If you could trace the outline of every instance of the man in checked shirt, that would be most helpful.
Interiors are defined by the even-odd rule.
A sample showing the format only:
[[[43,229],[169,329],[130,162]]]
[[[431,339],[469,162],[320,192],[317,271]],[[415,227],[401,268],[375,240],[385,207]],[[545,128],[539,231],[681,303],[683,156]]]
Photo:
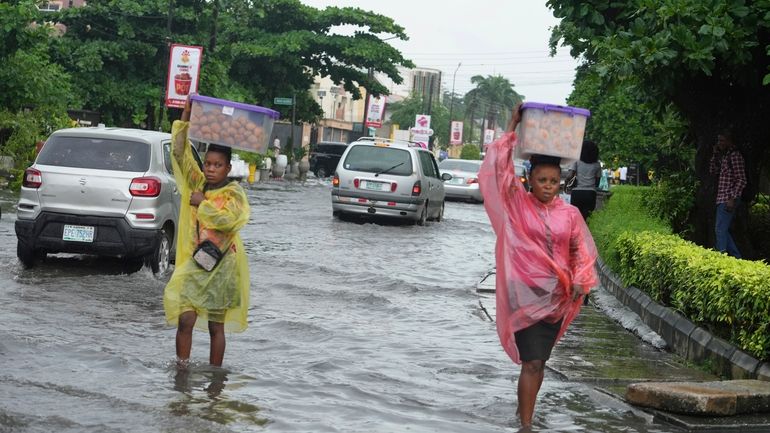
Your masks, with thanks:
[[[740,203],[740,196],[747,183],[744,160],[741,154],[734,146],[732,131],[724,130],[717,135],[717,141],[710,162],[710,173],[718,176],[716,203],[716,220],[715,227],[716,241],[715,248],[721,252],[726,252],[733,257],[741,258],[741,254],[734,241],[729,231],[736,209]]]

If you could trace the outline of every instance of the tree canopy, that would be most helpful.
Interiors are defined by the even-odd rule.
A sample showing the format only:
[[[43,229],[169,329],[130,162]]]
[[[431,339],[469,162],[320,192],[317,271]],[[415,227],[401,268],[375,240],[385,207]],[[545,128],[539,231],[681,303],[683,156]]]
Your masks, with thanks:
[[[708,173],[708,164],[717,130],[727,127],[732,128],[748,163],[749,184],[756,184],[759,177],[759,162],[766,160],[770,131],[766,121],[770,113],[770,89],[764,84],[768,83],[770,36],[770,0],[637,0],[615,1],[588,0],[579,2],[571,0],[548,0],[547,4],[561,21],[553,30],[551,42],[552,49],[561,44],[570,46],[573,56],[581,57],[604,79],[616,86],[637,85],[655,114],[659,114],[664,107],[673,106],[687,123],[689,136],[696,149],[695,167],[700,186],[696,203],[696,239],[702,242],[713,233],[711,220],[714,180]]]
[[[68,30],[52,47],[53,56],[72,76],[76,98],[84,108],[101,112],[110,123],[155,127],[158,123],[165,79],[169,42],[203,46],[204,50],[199,92],[203,94],[271,106],[274,97],[297,95],[298,120],[313,120],[322,112],[307,92],[316,75],[329,76],[356,97],[360,97],[359,85],[376,94],[387,92],[368,71],[383,72],[397,83],[402,81],[396,66],[413,66],[399,51],[381,40],[380,34],[407,39],[403,29],[390,18],[356,8],[331,7],[321,10],[301,4],[298,0],[273,0],[258,2],[243,0],[220,1],[176,0],[171,11],[167,0],[91,0],[86,7],[65,9],[51,18],[66,25]],[[333,28],[345,24],[359,29],[350,36],[333,33]]]
[[[390,120],[391,124],[398,124],[401,129],[407,129],[414,126],[416,116],[422,114],[428,114],[428,110],[426,106],[426,101],[418,94],[413,94],[406,99],[390,104],[388,109],[391,113]],[[448,108],[443,104],[432,104],[430,112],[431,118],[431,128],[434,131],[433,138],[438,140],[441,146],[445,147],[448,142],[449,132],[449,117]]]
[[[510,111],[516,104],[523,101],[524,97],[514,90],[514,85],[506,78],[501,75],[490,75],[486,77],[479,75],[471,76],[471,81],[476,87],[468,92],[464,98],[467,106],[466,113],[469,111],[474,112],[477,108],[487,122],[487,128],[494,129],[498,126],[505,129],[507,122],[510,117]]]

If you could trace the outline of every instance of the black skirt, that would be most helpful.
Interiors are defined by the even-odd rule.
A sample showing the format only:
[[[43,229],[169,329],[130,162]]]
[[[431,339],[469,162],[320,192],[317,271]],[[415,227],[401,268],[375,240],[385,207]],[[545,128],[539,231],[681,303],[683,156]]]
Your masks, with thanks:
[[[549,359],[558,333],[561,327],[562,319],[557,322],[552,324],[544,321],[540,321],[529,327],[515,332],[515,339],[521,361],[526,361],[541,360],[545,361]]]

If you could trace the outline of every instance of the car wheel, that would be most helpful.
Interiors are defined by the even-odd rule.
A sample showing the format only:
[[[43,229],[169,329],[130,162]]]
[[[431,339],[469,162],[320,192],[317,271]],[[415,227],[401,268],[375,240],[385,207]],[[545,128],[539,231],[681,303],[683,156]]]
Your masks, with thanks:
[[[25,244],[17,240],[17,256],[23,267],[27,269],[34,267],[38,262],[44,260],[46,253],[38,249],[33,249],[29,247]]]
[[[317,178],[324,178],[328,176],[328,175],[327,171],[325,167],[318,167],[315,173]]]
[[[439,210],[439,212],[435,220],[436,222],[440,222],[443,220],[444,214],[444,208],[445,204],[443,202]]]
[[[171,242],[165,228],[160,230],[159,240],[153,253],[145,257],[144,262],[150,268],[154,274],[161,276],[165,275],[168,271],[170,267],[171,249]]]
[[[419,219],[416,222],[417,225],[423,226],[426,224],[428,213],[428,202],[426,201]]]

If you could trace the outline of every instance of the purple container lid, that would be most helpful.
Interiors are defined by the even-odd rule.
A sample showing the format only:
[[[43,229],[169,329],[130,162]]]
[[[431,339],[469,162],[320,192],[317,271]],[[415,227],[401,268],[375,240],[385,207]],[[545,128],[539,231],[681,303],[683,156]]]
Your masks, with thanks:
[[[588,109],[580,108],[578,107],[564,106],[549,104],[533,102],[526,102],[521,105],[521,110],[528,109],[541,109],[547,112],[550,111],[555,111],[567,113],[571,115],[580,115],[586,117],[590,117],[591,113]]]
[[[221,99],[200,95],[193,95],[189,97],[191,100],[214,104],[227,106],[268,115],[274,119],[279,119],[280,113],[274,110],[268,108]]]

